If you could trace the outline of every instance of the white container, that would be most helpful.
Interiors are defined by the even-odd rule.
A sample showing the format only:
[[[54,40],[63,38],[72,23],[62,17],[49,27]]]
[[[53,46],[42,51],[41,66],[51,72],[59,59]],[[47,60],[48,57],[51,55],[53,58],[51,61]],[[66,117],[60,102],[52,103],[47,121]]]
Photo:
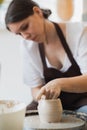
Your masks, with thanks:
[[[12,100],[0,100],[0,130],[23,130],[24,123],[24,119],[25,115],[26,105],[24,103]]]
[[[61,121],[62,115],[62,107],[61,100],[59,99],[50,99],[52,100],[47,99],[49,100],[45,99],[46,100],[41,99],[39,102],[38,109],[39,117],[41,122],[47,122],[52,123]]]

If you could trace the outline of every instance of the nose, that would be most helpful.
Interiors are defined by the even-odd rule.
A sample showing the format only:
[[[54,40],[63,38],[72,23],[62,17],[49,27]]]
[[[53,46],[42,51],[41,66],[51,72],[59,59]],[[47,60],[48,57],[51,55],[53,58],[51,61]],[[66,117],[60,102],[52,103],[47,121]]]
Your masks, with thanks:
[[[27,33],[21,32],[21,36],[25,39],[30,39],[31,38],[31,34],[29,33]]]

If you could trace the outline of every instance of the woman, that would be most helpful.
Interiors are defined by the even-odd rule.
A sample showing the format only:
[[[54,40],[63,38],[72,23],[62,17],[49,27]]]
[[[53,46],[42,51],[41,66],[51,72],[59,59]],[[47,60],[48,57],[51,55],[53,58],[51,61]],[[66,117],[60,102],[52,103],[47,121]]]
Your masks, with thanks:
[[[30,0],[13,0],[10,4],[7,11],[5,19],[5,21],[7,29],[13,33],[20,35],[23,37],[23,41],[22,45],[23,45],[24,69],[24,79],[25,83],[29,85],[31,88],[33,98],[36,100],[42,99],[44,94],[46,99],[51,99],[60,97],[59,98],[61,99],[62,103],[64,109],[71,110],[82,111],[87,113],[87,43],[87,30],[82,28],[82,26],[78,28],[79,24],[79,22],[76,27],[74,27],[74,23],[72,30],[74,28],[79,31],[75,34],[71,30],[71,36],[69,31],[68,30],[67,24],[60,23],[56,23],[49,21],[48,16],[52,13],[48,10],[45,10],[40,8],[34,1]]]

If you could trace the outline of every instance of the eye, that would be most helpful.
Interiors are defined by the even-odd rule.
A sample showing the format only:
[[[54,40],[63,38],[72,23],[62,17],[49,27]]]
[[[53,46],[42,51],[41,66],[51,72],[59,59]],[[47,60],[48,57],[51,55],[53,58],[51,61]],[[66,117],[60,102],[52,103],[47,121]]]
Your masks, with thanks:
[[[23,31],[24,31],[28,28],[28,24],[24,25],[21,27],[22,32]]]
[[[20,35],[21,37],[21,33],[16,33],[16,35]]]

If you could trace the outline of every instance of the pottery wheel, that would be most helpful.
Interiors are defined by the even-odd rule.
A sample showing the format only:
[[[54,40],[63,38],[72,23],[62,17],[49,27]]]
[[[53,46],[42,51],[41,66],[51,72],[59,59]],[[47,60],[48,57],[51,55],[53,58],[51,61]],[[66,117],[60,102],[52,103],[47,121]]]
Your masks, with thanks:
[[[78,119],[75,115],[71,115],[70,114],[66,115],[63,115],[62,118],[61,122],[57,123],[45,123],[44,121],[44,123],[40,121],[39,116],[38,115],[34,115],[26,117],[25,122],[25,124],[27,128],[27,130],[83,130],[85,123],[85,121],[79,118]]]

